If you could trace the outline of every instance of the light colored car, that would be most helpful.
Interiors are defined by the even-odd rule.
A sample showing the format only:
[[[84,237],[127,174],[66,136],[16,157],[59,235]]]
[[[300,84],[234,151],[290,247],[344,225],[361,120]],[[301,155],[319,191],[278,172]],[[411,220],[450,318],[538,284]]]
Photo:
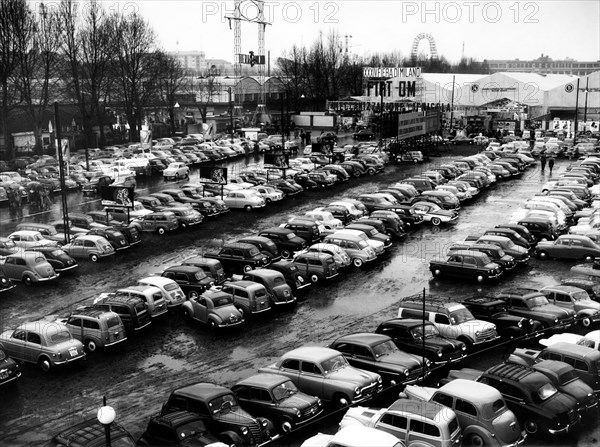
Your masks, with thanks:
[[[280,190],[271,186],[265,185],[259,185],[255,186],[251,186],[249,189],[253,190],[259,193],[263,197],[267,204],[273,202],[279,201],[283,199],[284,193]]]
[[[73,337],[82,342],[87,352],[94,352],[100,347],[108,347],[117,345],[127,340],[124,324],[118,314],[114,312],[90,308],[84,308],[73,312],[66,318],[56,321],[66,326]]]
[[[566,285],[556,285],[542,288],[540,292],[544,294],[550,303],[566,309],[574,310],[575,314],[575,320],[585,327],[588,327],[595,323],[600,322],[600,303],[592,300],[586,291],[577,287]]]
[[[595,349],[600,351],[600,330],[594,330],[583,336],[578,334],[570,333],[562,333],[554,334],[547,339],[540,339],[539,343],[544,346],[550,346],[554,344],[562,342],[575,344]]]
[[[138,280],[138,285],[154,286],[161,290],[162,296],[166,301],[169,308],[178,307],[186,300],[185,294],[177,282],[171,279],[161,276],[150,276]]]
[[[256,191],[250,190],[243,190],[230,191],[223,199],[226,205],[230,208],[244,209],[249,212],[257,208],[262,208],[266,206],[266,201]]]
[[[332,256],[334,260],[338,266],[338,270],[340,268],[346,267],[352,264],[352,260],[345,250],[338,246],[339,245],[324,243],[318,243],[312,245],[303,252],[310,252],[323,253]]]
[[[352,367],[340,352],[332,349],[314,346],[308,346],[295,349],[286,353],[275,363],[259,369],[260,373],[274,373],[289,377],[299,390],[318,397],[339,407],[343,407],[370,399],[374,397],[383,390],[382,377],[378,374]]]
[[[438,226],[443,223],[448,223],[454,221],[459,217],[457,211],[445,210],[438,205],[430,202],[420,201],[413,204],[410,210],[415,214],[422,216],[424,221],[429,222],[434,226]]]
[[[366,213],[359,209],[357,207],[353,202],[351,202],[343,200],[338,200],[340,201],[335,201],[330,203],[329,205],[332,206],[341,206],[347,209],[351,216],[355,219],[357,219],[365,215]]]
[[[499,391],[489,385],[464,379],[455,379],[437,389],[433,388],[414,385],[408,385],[403,392],[411,399],[438,403],[454,411],[461,427],[465,443],[472,446],[490,446],[503,447],[521,444],[526,439],[526,433],[520,430],[519,423],[514,413],[506,407],[506,403]]]
[[[12,280],[21,281],[26,285],[31,285],[35,283],[43,282],[55,279],[59,277],[59,273],[56,272],[43,254],[43,253],[35,251],[21,251],[7,256],[1,267],[8,279]]]
[[[165,300],[161,291],[158,287],[147,285],[136,285],[121,289],[120,289],[113,293],[102,293],[92,302],[95,304],[101,304],[106,302],[113,298],[121,298],[125,299],[134,298],[138,298],[143,301],[150,316],[153,319],[163,316],[165,316],[168,310],[166,300]]]
[[[116,252],[108,240],[101,236],[91,235],[82,235],[73,240],[70,244],[67,244],[61,247],[68,255],[74,258],[80,258],[89,259],[93,262],[97,262],[102,258],[114,255]]]
[[[378,257],[383,254],[385,250],[385,244],[382,242],[374,239],[370,239],[364,232],[358,230],[347,229],[337,230],[332,236],[341,235],[347,235],[355,237],[361,239],[366,242],[369,246],[373,248],[373,249]]]
[[[290,160],[290,167],[294,167],[293,168],[303,172],[307,173],[315,169],[315,165],[311,159],[303,157],[299,157],[294,159]]]
[[[0,347],[11,357],[16,360],[28,363],[37,364],[44,372],[48,372],[55,367],[78,361],[84,360],[86,356],[84,346],[81,342],[73,337],[65,325],[54,322],[42,320],[20,324],[16,329],[7,331],[0,334]]]
[[[378,429],[394,435],[408,446],[451,447],[460,446],[462,438],[460,425],[454,411],[444,406],[434,402],[426,402],[407,399],[399,399],[388,408],[369,408],[358,406],[348,409],[340,424],[341,429],[352,425],[361,425]]]
[[[317,209],[310,211],[305,212],[305,217],[315,220],[318,224],[323,226],[325,230],[333,230],[342,229],[343,225],[340,219],[335,218],[331,212],[323,210]]]
[[[181,162],[175,162],[169,164],[165,170],[163,171],[163,175],[164,179],[178,179],[190,177],[189,176],[190,169],[185,163]]]
[[[327,244],[333,244],[338,246],[344,250],[351,259],[354,266],[360,268],[364,263],[374,261],[377,256],[375,250],[362,238],[352,235],[344,234],[340,234],[336,232],[325,237],[323,242]]]
[[[20,230],[12,233],[7,237],[12,240],[17,247],[28,249],[37,247],[42,246],[57,246],[57,242],[55,241],[44,238],[39,231],[27,230]]]
[[[300,447],[404,447],[404,443],[400,441],[394,436],[381,430],[357,425],[350,425],[339,430],[336,434],[332,435],[320,433],[305,440]]]

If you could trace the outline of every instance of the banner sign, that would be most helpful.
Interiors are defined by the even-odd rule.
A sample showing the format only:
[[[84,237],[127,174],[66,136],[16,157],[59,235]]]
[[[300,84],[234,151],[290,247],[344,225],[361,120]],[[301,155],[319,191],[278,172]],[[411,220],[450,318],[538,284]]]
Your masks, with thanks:
[[[101,197],[103,206],[113,206],[127,208],[133,208],[134,198],[134,187],[115,186],[109,185],[101,187]]]
[[[426,120],[423,112],[414,112],[412,113],[402,114],[398,116],[398,138],[401,139],[413,137],[426,134]]]
[[[332,110],[338,112],[348,111],[353,112],[368,111],[379,112],[381,108],[381,101],[327,101],[327,107]],[[412,103],[408,102],[384,102],[383,107],[384,111],[399,112],[412,109]]]
[[[416,78],[421,77],[421,67],[363,67],[363,78],[388,78],[405,77]]]
[[[274,152],[270,153],[264,153],[264,165],[272,165],[282,169],[289,169],[289,155],[284,154],[280,152]]]
[[[441,125],[442,121],[441,116],[441,112],[437,110],[426,110],[426,132],[428,133],[432,132],[441,131]]]
[[[214,183],[223,185],[227,185],[227,168],[217,167],[200,167],[200,177],[199,181],[203,183]]]

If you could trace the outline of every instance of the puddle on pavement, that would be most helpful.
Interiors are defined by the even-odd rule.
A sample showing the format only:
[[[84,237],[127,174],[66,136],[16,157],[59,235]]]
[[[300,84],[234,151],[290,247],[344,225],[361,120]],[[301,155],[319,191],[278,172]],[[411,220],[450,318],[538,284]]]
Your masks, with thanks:
[[[161,354],[157,354],[147,358],[145,361],[140,364],[140,367],[145,369],[148,368],[157,367],[159,368],[163,366],[176,371],[180,371],[185,369],[187,361],[176,359],[172,357],[165,355]]]

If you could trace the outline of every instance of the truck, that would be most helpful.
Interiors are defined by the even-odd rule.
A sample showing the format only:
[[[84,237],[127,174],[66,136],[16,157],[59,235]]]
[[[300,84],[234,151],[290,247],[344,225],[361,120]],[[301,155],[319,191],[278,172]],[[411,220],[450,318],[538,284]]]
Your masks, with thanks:
[[[244,243],[228,243],[222,246],[218,253],[207,253],[203,255],[207,258],[211,258],[220,261],[225,271],[230,274],[243,274],[257,268],[267,266],[269,263],[268,257],[260,252],[260,251],[255,245]]]

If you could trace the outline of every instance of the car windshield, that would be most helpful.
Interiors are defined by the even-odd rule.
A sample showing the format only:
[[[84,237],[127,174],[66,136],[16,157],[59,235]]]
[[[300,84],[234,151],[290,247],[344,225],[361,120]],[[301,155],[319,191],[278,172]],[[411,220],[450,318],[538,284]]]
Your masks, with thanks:
[[[372,349],[375,356],[377,358],[396,352],[398,350],[392,340],[387,340],[383,342],[373,346]]]
[[[134,309],[136,313],[136,315],[141,315],[145,313],[146,313],[146,307],[144,302],[140,302],[136,304],[135,303]]]
[[[503,399],[497,399],[490,404],[484,405],[481,412],[481,415],[484,419],[489,420],[494,419],[502,413],[507,409],[505,403]]]
[[[5,358],[6,360],[6,353],[4,351],[0,350],[0,361],[4,360]]]
[[[203,423],[199,420],[193,421],[180,426],[175,429],[180,440],[183,440],[192,436],[206,434],[207,430]]]
[[[582,291],[574,292],[571,296],[574,301],[589,300],[590,298],[587,292],[583,290]]]
[[[294,233],[288,233],[287,235],[287,239],[290,240],[294,239],[295,235]]]
[[[526,299],[527,304],[529,308],[541,306],[549,304],[549,303],[546,297],[542,295],[539,295]]]
[[[52,334],[48,337],[48,344],[49,346],[61,343],[65,341],[71,340],[71,335],[69,331],[67,330],[63,330]]]
[[[440,335],[438,329],[433,325],[427,324],[424,326],[417,326],[411,329],[412,336],[416,339],[422,339],[423,333],[425,333],[425,339]]]
[[[569,383],[578,378],[577,377],[577,376],[574,369],[571,369],[559,375],[558,380],[560,385],[564,385]]]
[[[368,247],[369,245],[366,241],[362,240],[359,240],[358,242],[358,246],[362,249],[364,249]]]
[[[544,401],[555,395],[557,393],[557,389],[550,383],[546,383],[537,390],[537,394],[542,401]]]
[[[323,361],[321,365],[322,369],[326,374],[343,368],[348,366],[348,362],[342,355],[338,355],[328,360]]]
[[[173,291],[178,289],[179,287],[177,283],[173,282],[169,282],[164,285],[164,289],[167,291]]]
[[[456,311],[450,313],[450,321],[454,324],[460,324],[469,321],[474,320],[474,318],[470,311],[469,312],[466,308],[464,309],[460,309]]]
[[[206,273],[203,271],[197,271],[194,275],[195,280],[198,281],[199,281],[207,277]]]
[[[273,388],[272,392],[274,397],[276,401],[280,401],[287,398],[292,395],[298,393],[298,389],[296,387],[292,382],[288,380],[288,381],[282,383]]]
[[[232,411],[237,408],[237,403],[233,394],[226,394],[216,398],[212,400],[208,403],[209,409],[211,410],[212,414],[216,414],[222,411]]]
[[[249,249],[249,254],[252,256],[256,256],[260,254],[260,251],[255,247]]]
[[[231,296],[225,296],[214,299],[213,298],[213,303],[215,308],[222,307],[233,304],[233,297]]]
[[[8,239],[1,244],[6,248],[12,248],[16,247],[16,245],[13,240],[9,239]]]

